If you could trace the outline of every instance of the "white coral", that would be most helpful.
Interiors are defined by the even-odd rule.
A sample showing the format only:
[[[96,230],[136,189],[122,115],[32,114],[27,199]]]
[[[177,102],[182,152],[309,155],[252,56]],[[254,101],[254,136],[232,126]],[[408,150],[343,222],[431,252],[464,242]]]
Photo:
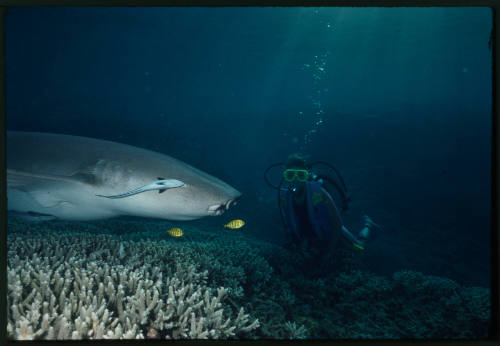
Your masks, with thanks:
[[[163,271],[145,261],[141,265],[138,260],[127,265],[113,264],[113,254],[120,256],[125,246],[109,236],[94,236],[88,235],[76,236],[52,235],[47,237],[26,239],[9,237],[8,286],[8,336],[14,339],[117,339],[144,338],[148,331],[153,330],[167,338],[225,338],[251,331],[259,326],[258,320],[250,322],[247,315],[241,310],[232,323],[229,316],[224,317],[223,301],[227,293],[226,288],[220,288],[214,293],[206,284],[208,272],[198,273],[194,265],[178,265],[175,272],[164,280]],[[135,243],[128,243],[127,253],[133,253]],[[159,245],[156,253],[166,256]],[[131,258],[140,258],[138,250]]]
[[[304,339],[308,337],[308,332],[307,328],[303,325],[297,326],[295,322],[288,321],[285,323],[285,327],[289,334],[289,339]]]

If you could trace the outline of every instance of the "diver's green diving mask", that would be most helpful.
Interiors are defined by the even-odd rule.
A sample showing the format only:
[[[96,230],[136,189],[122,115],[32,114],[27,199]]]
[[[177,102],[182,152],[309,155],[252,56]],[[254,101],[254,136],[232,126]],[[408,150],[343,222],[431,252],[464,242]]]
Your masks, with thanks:
[[[308,181],[311,174],[308,170],[304,169],[296,169],[290,168],[292,169],[287,169],[283,172],[283,176],[286,181],[289,182],[299,181],[300,182],[304,182]]]

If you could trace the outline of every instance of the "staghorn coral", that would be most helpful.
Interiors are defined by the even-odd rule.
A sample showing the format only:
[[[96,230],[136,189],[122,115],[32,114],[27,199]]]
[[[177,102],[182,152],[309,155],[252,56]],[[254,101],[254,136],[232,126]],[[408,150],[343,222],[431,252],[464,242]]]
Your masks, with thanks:
[[[464,287],[451,280],[410,271],[396,272],[392,278],[380,276],[366,271],[356,270],[356,259],[339,252],[321,259],[298,256],[297,252],[284,249],[278,246],[245,238],[241,233],[183,227],[187,236],[176,240],[165,235],[165,230],[174,225],[161,222],[135,222],[116,220],[112,222],[76,223],[49,222],[44,225],[29,225],[30,234],[25,236],[27,225],[22,223],[12,225],[9,219],[9,237],[31,238],[28,244],[16,244],[19,258],[30,257],[35,251],[44,257],[44,243],[36,240],[46,238],[55,231],[67,234],[57,240],[61,246],[57,256],[72,257],[75,253],[84,254],[84,258],[114,267],[123,266],[132,274],[136,269],[144,277],[140,280],[155,282],[154,269],[163,275],[163,293],[157,298],[165,302],[168,297],[167,279],[177,277],[180,281],[179,292],[188,281],[209,291],[211,299],[218,297],[217,287],[224,286],[227,292],[220,298],[221,307],[212,310],[224,309],[224,319],[219,319],[221,327],[229,317],[233,326],[242,306],[249,315],[243,325],[249,327],[257,316],[261,327],[252,330],[234,329],[235,337],[257,337],[289,339],[292,330],[304,325],[310,338],[479,338],[488,336],[490,298],[488,289],[476,287]],[[163,331],[152,323],[158,319],[154,308],[147,315],[148,323],[137,327],[144,337],[157,338],[172,337],[174,327],[167,329],[168,323],[179,320],[179,316],[164,322]],[[126,315],[129,303],[135,310],[130,314],[143,315],[154,296],[153,292],[147,299],[148,289],[144,288],[146,295],[144,303],[140,303],[141,294],[124,290],[123,309]],[[213,337],[203,329],[196,332],[203,313],[193,319],[187,317],[184,332],[189,338],[191,330],[200,337]],[[21,315],[28,321],[33,319],[44,320],[30,305],[28,300]],[[116,308],[111,304],[108,320],[120,319]],[[26,331],[30,325],[26,321],[17,327]],[[119,320],[116,326],[120,324],[123,333],[127,326]],[[31,289],[23,293],[24,300],[31,293]],[[15,331],[11,322],[9,336]],[[173,279],[168,285],[175,285],[177,281]],[[32,334],[38,330],[32,326]]]
[[[10,338],[21,339],[143,338],[148,337],[175,338],[223,338],[244,336],[259,326],[259,320],[251,320],[241,307],[235,317],[224,303],[228,291],[224,288],[212,289],[206,285],[208,272],[198,272],[192,263],[172,259],[162,266],[156,266],[141,258],[141,251],[151,258],[168,255],[164,248],[165,244],[156,244],[154,251],[147,251],[142,243],[122,242],[111,236],[79,233],[62,233],[56,235],[37,230],[30,238],[18,236],[18,232],[9,233],[8,246],[8,334]]]
[[[202,270],[207,270],[209,273],[209,280],[219,285],[230,288],[235,292],[239,292],[238,297],[246,296],[257,293],[262,291],[264,287],[270,280],[273,272],[273,268],[269,264],[260,254],[258,247],[250,246],[248,242],[240,239],[218,239],[208,243],[196,242],[190,244],[190,250],[192,254],[191,260],[198,264]]]
[[[284,324],[286,329],[289,333],[289,339],[306,339],[308,336],[308,332],[307,328],[303,325],[297,326],[295,322],[288,321]]]

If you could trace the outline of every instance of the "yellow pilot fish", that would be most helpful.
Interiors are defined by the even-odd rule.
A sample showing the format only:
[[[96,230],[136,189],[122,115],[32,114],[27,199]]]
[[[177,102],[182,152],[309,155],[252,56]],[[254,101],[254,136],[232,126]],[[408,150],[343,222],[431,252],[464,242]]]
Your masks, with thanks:
[[[223,227],[233,229],[238,229],[244,226],[245,224],[246,223],[242,220],[240,219],[236,219],[229,222]]]
[[[178,228],[173,228],[166,231],[170,236],[175,237],[182,237],[184,233],[182,229]]]

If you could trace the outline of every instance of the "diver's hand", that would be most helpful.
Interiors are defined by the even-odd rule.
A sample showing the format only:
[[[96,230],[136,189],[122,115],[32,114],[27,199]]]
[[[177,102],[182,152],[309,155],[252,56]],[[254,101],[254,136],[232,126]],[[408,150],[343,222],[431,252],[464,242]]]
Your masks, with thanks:
[[[374,223],[370,217],[364,214],[362,218],[364,222],[364,228],[359,232],[358,237],[362,239],[365,241],[370,237],[373,229],[376,228],[380,229],[381,228],[378,224]]]
[[[363,220],[366,228],[367,227],[369,228],[374,227],[379,229],[381,228],[380,225],[377,224],[373,222],[373,221],[369,216],[365,215],[364,214],[362,218]]]

